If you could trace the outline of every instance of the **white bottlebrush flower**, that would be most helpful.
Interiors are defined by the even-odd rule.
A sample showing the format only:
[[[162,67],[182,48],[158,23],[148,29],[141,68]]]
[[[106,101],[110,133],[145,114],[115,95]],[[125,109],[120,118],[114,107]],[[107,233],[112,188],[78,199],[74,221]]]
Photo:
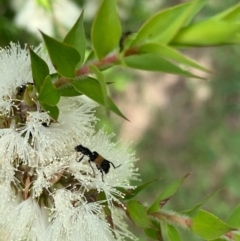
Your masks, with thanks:
[[[58,157],[65,155],[66,150],[67,141],[65,141],[68,134],[67,130],[59,128],[53,125],[49,125],[49,121],[44,119],[41,115],[46,113],[38,111],[33,112],[29,112],[25,125],[21,128],[19,128],[19,132],[23,137],[24,143],[28,143],[30,139],[30,143],[32,147],[35,151],[37,155],[34,157],[35,163],[36,167],[40,162],[42,164],[49,163]],[[31,163],[34,161],[29,161]]]
[[[101,219],[102,210],[102,206],[97,202],[87,203],[83,198],[80,193],[73,193],[69,191],[63,190],[59,190],[53,195],[55,206],[53,210],[53,214],[51,218],[51,224],[47,233],[47,241],[57,240],[72,241],[100,241],[98,240],[110,241],[114,240],[114,238],[109,225],[106,221]]]
[[[123,146],[112,143],[110,141],[113,135],[107,135],[104,131],[100,130],[95,134],[90,137],[77,144],[80,144],[92,151],[96,151],[105,159],[113,163],[116,168],[114,168],[110,163],[110,170],[106,176],[104,172],[99,171],[94,163],[86,161],[90,159],[86,155],[79,165],[81,165],[80,169],[87,173],[91,173],[92,181],[86,183],[89,189],[95,188],[99,191],[104,191],[107,197],[108,202],[117,201],[118,203],[118,197],[122,197],[122,193],[115,188],[120,187],[126,189],[130,189],[135,188],[130,185],[130,180],[137,180],[138,173],[136,173],[137,169],[133,167],[137,160],[133,153],[129,153],[125,147]],[[77,178],[81,177],[78,170],[75,174]],[[75,160],[80,158],[82,154],[80,152],[79,155]],[[93,174],[92,166],[95,169]],[[76,165],[74,162],[74,169]]]
[[[2,226],[6,219],[14,208],[19,204],[18,199],[19,198],[15,197],[15,194],[9,182],[5,182],[0,184],[0,191],[1,195],[0,202],[0,214],[1,212],[0,219],[0,227]]]
[[[0,77],[1,75],[0,82],[0,113],[7,114],[11,115],[12,107],[18,104],[13,102],[16,98],[17,91],[17,87],[20,87],[25,84],[32,81],[32,75],[30,65],[30,59],[28,55],[27,46],[22,49],[19,44],[10,43],[10,46],[7,48],[0,48]]]
[[[56,159],[66,159],[65,157],[69,154],[69,150],[73,150],[74,146],[75,140],[79,138],[92,133],[93,131],[93,124],[96,120],[93,110],[97,105],[91,101],[82,100],[82,97],[75,97],[73,98],[64,98],[59,102],[58,106],[60,110],[60,115],[57,123],[50,123],[51,121],[49,115],[45,112],[43,112],[39,109],[33,112],[29,112],[27,118],[25,125],[19,129],[20,134],[24,137],[24,141],[26,144],[30,138],[31,140],[31,144],[37,155],[34,158],[35,162],[45,163],[49,163]]]
[[[21,49],[19,45],[13,44],[8,48],[0,50],[0,79],[0,193],[2,193],[0,201],[0,239],[36,241],[53,240],[74,241],[83,240],[102,240],[107,241],[124,240],[124,236],[134,240],[134,236],[129,233],[120,216],[114,213],[119,211],[114,207],[115,203],[121,204],[121,198],[125,195],[117,189],[133,189],[129,181],[138,179],[134,165],[137,160],[126,148],[111,142],[112,135],[108,135],[101,130],[94,134],[94,126],[97,120],[95,113],[96,104],[84,96],[70,97],[62,97],[57,105],[59,112],[59,117],[57,121],[51,118],[41,106],[38,99],[31,71],[30,57],[26,48]],[[100,163],[95,163],[95,158],[88,162],[89,156],[78,162],[83,153],[74,151],[78,144],[88,148],[90,153],[98,151]],[[33,50],[40,54],[45,60],[49,59],[42,45]],[[103,204],[108,206],[114,217],[109,217],[104,208]],[[106,198],[99,203],[98,199],[104,193]],[[54,68],[47,61],[51,73],[54,73]],[[101,161],[108,165],[103,168]],[[31,101],[25,97],[31,95]],[[116,230],[113,226],[116,221]],[[112,219],[113,223],[108,221]]]
[[[67,130],[72,132],[70,136],[76,136],[76,138],[82,138],[86,136],[92,135],[94,129],[93,128],[93,124],[95,124],[96,120],[97,120],[94,114],[95,112],[94,110],[97,106],[97,104],[89,99],[85,98],[81,96],[82,97],[62,98],[61,99],[58,105],[60,110],[60,115],[58,121],[62,125],[61,128],[67,129]]]
[[[47,193],[51,193],[51,188],[54,183],[58,182],[58,180],[62,177],[63,173],[67,170],[68,166],[67,161],[66,159],[65,162],[62,158],[61,161],[56,161],[36,169],[35,174],[36,177],[31,187],[31,192],[33,197],[39,197],[43,192],[45,189]]]
[[[31,147],[29,143],[24,141],[20,134],[13,128],[2,128],[4,129],[0,129],[0,157],[1,161],[0,162],[3,166],[5,162],[9,163],[13,162],[14,158],[16,161],[16,165],[20,164],[19,163],[19,158],[25,164],[30,162],[34,157],[34,151]]]
[[[0,227],[0,233],[4,233],[6,240],[23,240],[40,241],[44,240],[44,238],[46,227],[46,223],[44,223],[44,219],[42,215],[43,210],[41,210],[36,202],[32,198],[28,198],[28,199],[20,203],[13,208],[8,214],[4,221]]]

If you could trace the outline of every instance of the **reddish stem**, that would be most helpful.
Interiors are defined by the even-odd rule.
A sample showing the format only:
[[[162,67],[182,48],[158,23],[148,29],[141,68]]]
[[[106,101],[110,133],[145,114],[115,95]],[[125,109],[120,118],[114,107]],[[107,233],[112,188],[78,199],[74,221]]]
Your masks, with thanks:
[[[95,61],[90,64],[93,65],[99,68],[105,67],[106,66],[111,65],[115,63],[119,60],[119,56],[118,54],[114,54],[106,57],[98,61]],[[76,71],[76,76],[78,77],[86,75],[90,73],[91,72],[89,67],[90,63],[89,65],[85,65]],[[69,80],[65,78],[59,78],[54,84],[57,88],[69,82]],[[124,57],[125,57],[138,54],[138,49],[136,48],[131,48],[133,49],[129,49],[124,53]]]
[[[103,67],[107,65],[115,63],[118,59],[118,55],[116,53],[115,55],[111,55],[106,57],[105,58],[98,61],[94,61],[91,65],[93,65],[99,68]],[[80,68],[80,69],[76,71],[76,76],[80,76],[85,75],[89,73],[90,73],[89,65],[85,65]]]

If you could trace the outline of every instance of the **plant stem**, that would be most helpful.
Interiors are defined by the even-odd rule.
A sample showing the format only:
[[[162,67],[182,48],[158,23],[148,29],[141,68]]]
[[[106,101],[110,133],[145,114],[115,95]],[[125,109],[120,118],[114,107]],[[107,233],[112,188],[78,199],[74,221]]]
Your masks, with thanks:
[[[114,55],[110,55],[100,60],[96,61],[93,62],[89,64],[89,63],[81,67],[77,70],[76,71],[76,77],[79,77],[90,74],[91,73],[90,68],[89,66],[91,65],[95,66],[100,69],[106,68],[107,66],[112,65],[120,60],[119,54],[112,54]],[[71,82],[71,79],[67,79],[67,78],[62,77],[55,81],[54,84],[56,88],[57,88],[61,86],[70,82]],[[125,57],[133,55],[135,55],[138,53],[138,49],[137,48],[133,48],[125,51],[124,56]]]

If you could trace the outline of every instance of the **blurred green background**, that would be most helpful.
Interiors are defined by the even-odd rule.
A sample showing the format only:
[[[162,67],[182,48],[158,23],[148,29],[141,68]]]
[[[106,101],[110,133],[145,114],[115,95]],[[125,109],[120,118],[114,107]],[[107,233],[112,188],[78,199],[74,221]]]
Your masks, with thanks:
[[[102,107],[98,112],[100,120],[97,127],[103,127],[108,131],[117,133],[115,140],[131,141],[132,148],[140,159],[138,165],[142,180],[146,181],[155,178],[162,178],[159,182],[153,184],[140,194],[139,199],[146,204],[154,200],[164,187],[168,184],[190,172],[192,172],[180,189],[166,205],[165,208],[177,211],[182,211],[190,208],[218,189],[225,188],[204,205],[204,208],[226,220],[235,207],[240,201],[240,169],[239,165],[240,149],[240,68],[239,64],[240,46],[220,46],[222,47],[192,49],[184,52],[215,72],[205,80],[188,79],[176,76],[157,73],[150,73],[119,68],[105,72],[107,80],[116,82],[110,88],[111,95],[122,111],[131,121],[127,122],[113,115],[107,118]],[[15,0],[11,1],[3,0],[0,3],[0,46],[4,47],[11,41],[25,44],[36,45],[41,42],[41,37],[37,36],[38,29],[61,39],[74,22],[83,8],[85,12],[85,19],[86,35],[90,40],[90,29],[99,1],[95,0],[80,1],[60,0],[51,1],[43,0]],[[119,12],[121,17],[123,31],[136,31],[144,21],[157,11],[168,6],[184,2],[179,0],[151,0],[147,1],[131,0],[118,0]],[[196,18],[200,19],[212,15],[239,2],[235,0],[221,1],[211,0]],[[188,232],[182,231],[183,240],[202,240]],[[135,235],[142,240],[146,240],[140,230],[135,230]]]

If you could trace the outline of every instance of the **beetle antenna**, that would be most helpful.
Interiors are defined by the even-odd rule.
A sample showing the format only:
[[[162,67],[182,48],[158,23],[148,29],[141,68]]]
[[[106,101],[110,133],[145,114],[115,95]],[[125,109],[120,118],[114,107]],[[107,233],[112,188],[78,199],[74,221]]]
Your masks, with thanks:
[[[79,158],[78,162],[81,162],[84,157],[84,155],[82,155],[80,159]]]
[[[123,164],[121,164],[117,166],[115,166],[110,160],[109,162],[114,168],[115,169],[121,166]]]

